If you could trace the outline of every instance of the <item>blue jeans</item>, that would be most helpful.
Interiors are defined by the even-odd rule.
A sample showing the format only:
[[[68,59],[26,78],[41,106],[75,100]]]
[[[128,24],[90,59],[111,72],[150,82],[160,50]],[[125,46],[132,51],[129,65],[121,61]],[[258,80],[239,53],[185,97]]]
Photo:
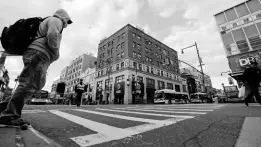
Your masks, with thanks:
[[[31,49],[29,49],[24,53],[23,57],[24,67],[20,75],[19,80],[19,84],[16,89],[14,93],[7,102],[8,101],[7,107],[1,114],[1,116],[6,117],[17,117],[17,118],[21,117],[22,110],[25,102],[36,92],[42,89],[44,86],[46,82],[46,73],[49,66],[50,65],[50,61],[48,57],[43,53],[39,51]]]

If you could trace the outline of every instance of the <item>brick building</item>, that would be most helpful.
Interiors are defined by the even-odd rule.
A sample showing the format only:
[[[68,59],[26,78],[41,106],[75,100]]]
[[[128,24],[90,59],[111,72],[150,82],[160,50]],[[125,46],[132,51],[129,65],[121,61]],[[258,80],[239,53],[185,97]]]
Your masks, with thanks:
[[[154,91],[160,89],[174,89],[178,91],[183,91],[179,69],[177,52],[154,38],[147,34],[141,29],[128,24],[109,37],[101,40],[98,47],[95,89],[94,98],[99,101],[106,101],[123,104],[140,103],[148,103],[153,101]]]

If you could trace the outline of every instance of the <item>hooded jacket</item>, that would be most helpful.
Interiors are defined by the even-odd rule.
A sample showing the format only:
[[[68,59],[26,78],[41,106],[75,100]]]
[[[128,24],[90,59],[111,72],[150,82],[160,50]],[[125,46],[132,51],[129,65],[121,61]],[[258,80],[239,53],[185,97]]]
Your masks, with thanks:
[[[59,58],[59,50],[62,37],[62,32],[63,28],[66,28],[68,24],[67,22],[71,19],[66,11],[62,9],[60,9],[56,11],[52,17],[49,17],[47,18],[40,24],[39,29],[37,32],[37,34],[36,38],[39,38],[40,39],[37,39],[31,43],[28,48],[37,50],[42,52],[46,54],[49,58],[51,63],[55,61]],[[43,37],[41,38],[40,38],[38,37]],[[44,37],[41,36],[46,36]]]

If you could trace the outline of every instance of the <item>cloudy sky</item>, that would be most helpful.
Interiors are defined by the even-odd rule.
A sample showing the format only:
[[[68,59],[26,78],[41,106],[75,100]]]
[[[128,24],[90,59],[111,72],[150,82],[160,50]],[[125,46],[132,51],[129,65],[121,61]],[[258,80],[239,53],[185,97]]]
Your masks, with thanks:
[[[183,55],[180,49],[192,45],[197,42],[201,57],[205,65],[203,69],[205,73],[211,76],[213,87],[220,88],[222,82],[228,84],[227,75],[221,76],[220,73],[229,70],[228,62],[223,49],[222,44],[213,15],[222,10],[230,7],[244,0],[151,0],[59,0],[0,0],[0,30],[4,27],[12,24],[18,19],[38,16],[42,17],[51,16],[58,8],[64,8],[70,15],[74,23],[63,31],[63,37],[60,50],[60,59],[52,64],[48,70],[47,82],[44,89],[49,91],[53,80],[59,77],[62,68],[69,64],[71,60],[79,55],[87,52],[97,54],[98,43],[103,38],[110,35],[121,28],[128,23],[143,28],[145,32],[179,52],[180,59],[193,65],[198,68],[198,62],[195,48],[186,49]],[[5,64],[6,67],[9,71],[11,79],[11,87],[13,87],[15,77],[21,72],[23,65],[21,57],[8,57]],[[2,49],[0,44],[0,51]]]

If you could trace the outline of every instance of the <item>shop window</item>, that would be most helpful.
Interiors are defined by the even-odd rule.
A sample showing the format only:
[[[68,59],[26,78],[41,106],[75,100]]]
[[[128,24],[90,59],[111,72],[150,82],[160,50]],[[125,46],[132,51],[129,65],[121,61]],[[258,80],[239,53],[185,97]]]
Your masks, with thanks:
[[[261,5],[259,1],[257,0],[251,0],[247,1],[247,3],[248,7],[251,12],[251,13],[261,10]]]
[[[138,82],[142,82],[143,84],[143,77],[139,76],[137,76],[137,80]]]
[[[180,85],[176,85],[175,83],[175,90],[176,92],[180,92],[181,90],[180,89]]]
[[[146,78],[146,83],[147,87],[155,87],[155,80],[154,79]]]
[[[158,81],[158,88],[159,90],[164,89],[165,89],[165,83],[162,81]]]
[[[133,57],[136,58],[137,57],[137,53],[135,52],[133,52]]]
[[[171,83],[167,83],[167,89],[169,89],[173,90],[173,84]]]
[[[124,75],[122,75],[115,78],[116,83],[118,83],[124,81]]]
[[[124,62],[121,62],[121,69],[124,68]]]

